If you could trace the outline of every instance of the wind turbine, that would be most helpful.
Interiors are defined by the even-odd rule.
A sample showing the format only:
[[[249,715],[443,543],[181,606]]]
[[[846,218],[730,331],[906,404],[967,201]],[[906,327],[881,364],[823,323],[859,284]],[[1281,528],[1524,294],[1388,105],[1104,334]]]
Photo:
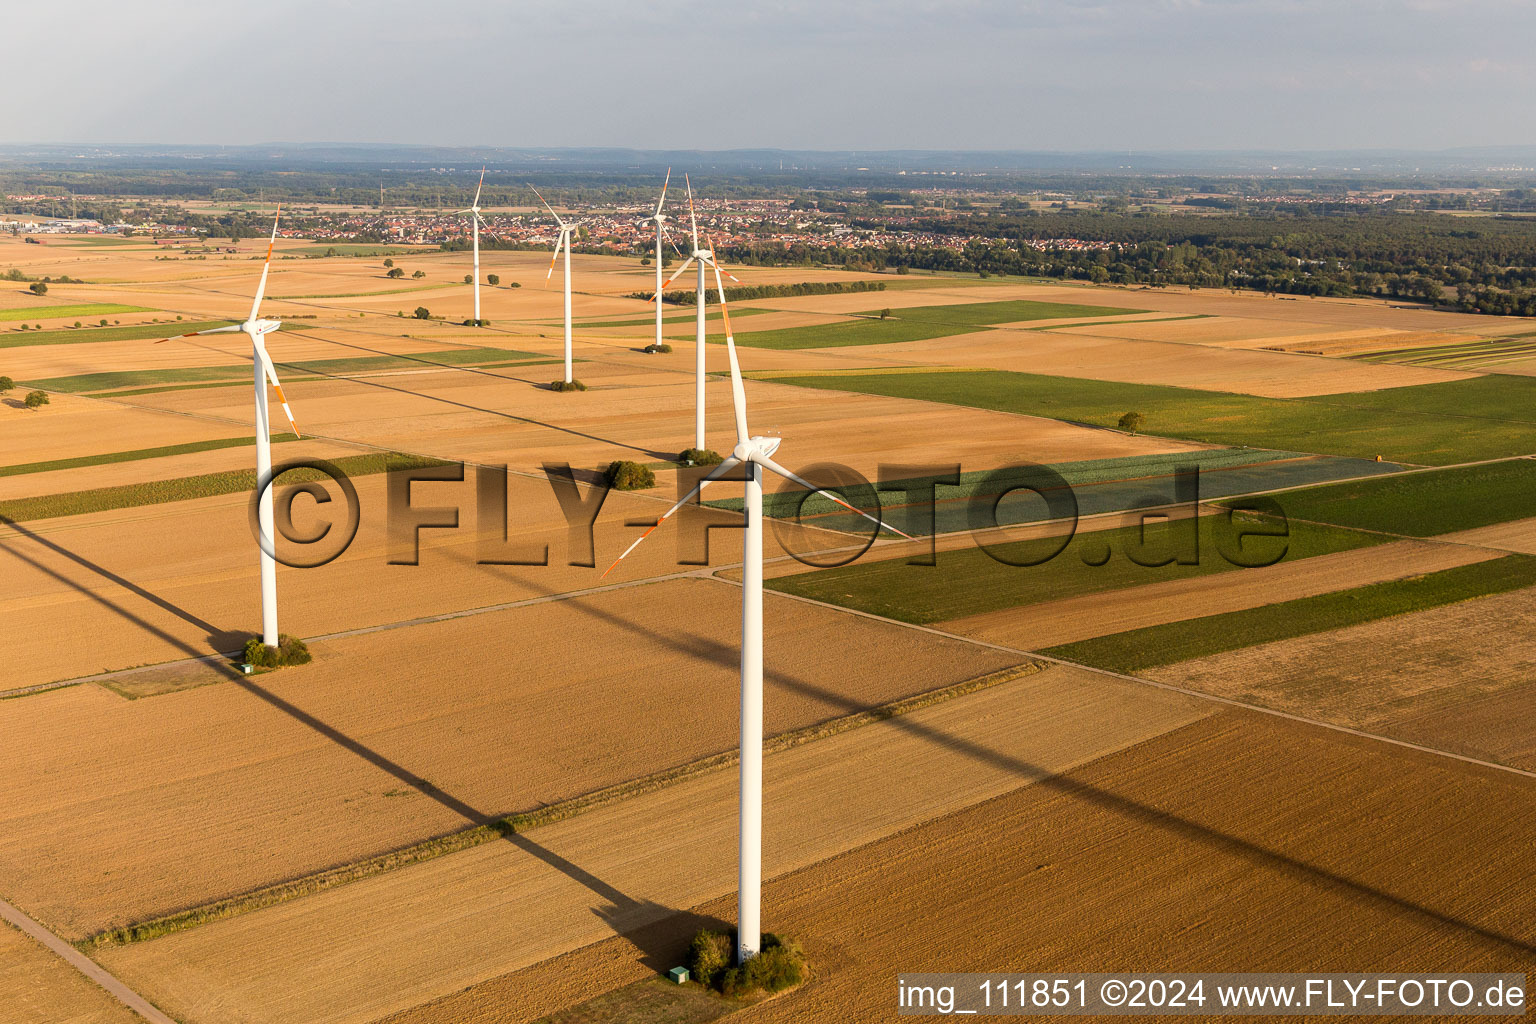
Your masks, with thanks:
[[[664,286],[662,280],[663,238],[666,233],[664,225],[667,218],[662,210],[670,178],[670,167],[668,169],[655,211],[650,217],[639,222],[638,227],[650,223],[655,226],[656,319],[655,346],[659,349],[663,342],[663,309],[661,301],[661,294]]]
[[[539,192],[530,183],[529,187],[533,190],[545,207],[555,219],[560,229],[550,268],[546,275],[546,287],[563,246],[565,251],[564,282],[564,382],[568,384],[572,382],[572,312],[571,289],[571,237],[577,226],[574,222],[568,223],[559,217]]]
[[[481,222],[479,202],[485,171],[484,165],[471,207],[456,212],[460,214],[469,213],[472,217],[473,259],[473,286],[474,318],[478,327],[481,319],[481,309],[479,292],[480,272],[478,235]]]
[[[772,457],[782,442],[780,437],[749,436],[743,383],[726,305],[720,269],[709,256],[710,263],[719,297],[726,335],[737,443],[733,451],[679,502],[670,508],[604,572],[605,577],[646,538],[711,483],[739,466],[748,467],[745,482],[746,525],[743,548],[740,735],[738,915],[738,962],[744,962],[760,952],[761,929],[762,762],[763,748],[763,557],[762,478],[764,468],[832,500],[902,537],[912,538],[848,503],[837,495],[821,489],[775,462]]]
[[[696,311],[696,382],[695,449],[705,450],[705,334],[707,294],[706,267],[713,268],[718,279],[720,272],[714,258],[713,250],[701,248],[691,189],[691,182],[685,173],[693,247],[691,253],[684,262],[664,284],[659,284],[655,299],[657,306],[658,340],[660,336],[662,291],[685,272],[690,265],[697,265]],[[735,277],[727,272],[733,281],[739,283]]]
[[[273,363],[264,344],[264,336],[280,329],[281,321],[257,318],[268,277],[281,206],[275,216],[266,258],[249,316],[243,323],[194,332],[165,339],[158,343],[211,334],[240,332],[248,336],[252,344],[254,373],[255,433],[257,480],[261,489],[258,508],[262,621],[262,642],[275,648],[279,642],[277,621],[274,516],[274,501],[270,478],[271,472],[270,428],[267,383],[276,391],[282,409],[297,437],[299,432]]]

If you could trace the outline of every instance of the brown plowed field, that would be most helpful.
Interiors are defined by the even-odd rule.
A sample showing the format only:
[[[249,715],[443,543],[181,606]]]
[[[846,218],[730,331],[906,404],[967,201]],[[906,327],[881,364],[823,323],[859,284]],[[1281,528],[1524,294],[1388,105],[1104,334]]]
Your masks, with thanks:
[[[683,580],[327,642],[312,665],[130,702],[92,685],[0,702],[0,738],[13,770],[0,828],[0,880],[18,905],[68,938],[219,898],[465,827],[481,818],[540,806],[733,748],[737,732],[739,590],[721,582]],[[776,733],[947,685],[1016,663],[1014,657],[790,600],[770,600],[767,607],[767,729]]]
[[[1401,540],[1367,549],[1333,553],[1265,567],[1136,587],[976,615],[939,624],[942,629],[997,643],[1033,650],[1164,623],[1213,615],[1452,568],[1500,556],[1496,551]]]
[[[1529,589],[1477,599],[1148,670],[1148,677],[1314,717],[1397,736],[1401,722],[1416,741],[1492,760],[1511,758],[1517,766],[1536,769],[1536,762],[1522,755],[1535,731],[1522,713],[1531,701],[1523,686],[1536,676],[1536,591]],[[1507,695],[1511,703],[1505,716],[1489,715]]]
[[[188,1021],[365,1022],[621,932],[645,925],[731,890],[735,881],[736,774],[723,770],[529,833],[517,841],[496,843],[151,942],[103,951],[102,961],[170,1011]],[[1197,701],[1055,667],[898,718],[769,755],[765,762],[764,876],[780,875],[1046,777],[1210,713]],[[767,919],[777,922],[781,912],[770,902]]]
[[[1130,340],[1101,337],[1102,328],[1084,329],[1093,333],[1026,331],[989,331],[952,338],[882,346],[877,350],[882,360],[983,368],[1233,392],[1280,398],[1332,394],[1429,383],[1471,376],[1460,372],[1390,364],[1328,359],[1246,349],[1220,349],[1179,339],[1176,328],[1206,321],[1180,321],[1166,325],[1168,341]]]
[[[0,921],[0,1024],[140,1024],[141,1019],[59,958],[10,925]]]
[[[1445,535],[1440,538],[1445,541],[1473,545],[1484,546],[1501,551],[1536,554],[1536,518],[1528,518]]]
[[[873,1022],[893,1019],[897,975],[917,971],[1418,971],[1427,963],[1454,965],[1456,970],[1525,971],[1536,946],[1536,900],[1526,883],[1532,866],[1524,824],[1536,806],[1528,780],[1257,715],[1226,711],[1047,780],[775,880],[765,891],[765,927],[797,937],[807,949],[815,976],[802,990],[742,1012],[746,1021]],[[732,921],[735,901],[724,897],[647,928],[488,982],[387,1020],[392,1024],[519,1024],[679,962],[689,937],[701,923]]]

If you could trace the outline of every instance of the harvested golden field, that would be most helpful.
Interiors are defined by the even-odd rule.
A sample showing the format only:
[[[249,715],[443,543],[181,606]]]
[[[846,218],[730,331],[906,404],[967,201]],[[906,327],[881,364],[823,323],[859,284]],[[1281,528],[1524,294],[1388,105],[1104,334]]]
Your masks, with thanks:
[[[0,870],[9,898],[69,939],[393,849],[517,810],[527,810],[733,748],[737,730],[739,591],[725,583],[683,580],[327,641],[309,666],[131,701],[91,684],[0,702],[0,736],[16,769],[0,828]],[[772,599],[767,613],[767,729],[775,734],[1016,664],[1017,658],[800,602]],[[835,629],[840,643],[830,648],[821,639]]]
[[[1454,371],[1392,365],[1390,372],[1381,373],[1389,364],[1326,359],[1247,349],[1218,348],[1193,342],[1125,340],[1100,336],[1100,328],[1084,328],[1092,333],[1057,331],[990,331],[950,338],[880,346],[878,361],[971,367],[1192,388],[1286,398],[1370,390],[1458,379],[1472,375]],[[848,361],[849,365],[869,365],[876,360],[867,355]],[[1166,325],[1171,328],[1204,321],[1180,321]]]
[[[125,486],[152,481],[175,480],[191,476],[235,470],[255,471],[255,450],[248,431],[244,434],[235,433],[245,444],[211,450],[153,457],[121,462],[28,473],[0,478],[0,501],[60,494],[99,488]],[[300,445],[282,444],[274,448],[274,461],[279,462],[299,456],[333,459],[369,453],[373,450],[352,445],[305,439]],[[0,543],[4,543],[4,531],[0,528]],[[186,440],[202,441],[206,438],[194,437]]]
[[[197,422],[180,415],[147,411],[124,405],[102,402],[79,396],[55,394],[46,410],[17,409],[0,400],[0,465],[12,465],[179,444],[207,438],[251,435],[252,414],[248,412],[244,423]]]
[[[1176,341],[1181,343],[1241,348],[1257,347],[1272,338],[1283,336],[1306,336],[1312,333],[1325,334],[1332,330],[1328,326],[1297,320],[1252,319],[1214,315],[1195,319],[1165,320],[1142,323],[1097,324],[1075,328],[1068,324],[1056,329],[1064,335],[1151,341]]]
[[[138,1024],[141,1019],[59,958],[10,925],[0,921],[0,994],[0,1024]]]
[[[1523,820],[1536,801],[1524,779],[1249,713],[1223,712],[1048,779],[774,880],[765,888],[765,926],[802,941],[815,973],[805,988],[742,1013],[749,1021],[874,1022],[893,1017],[895,976],[907,971],[1413,971],[1425,963],[1454,964],[1458,970],[1524,970],[1536,941]],[[520,1024],[677,963],[698,926],[734,919],[734,901],[722,897],[660,922],[389,1018],[388,1024]]]
[[[6,350],[4,361],[10,376],[18,380],[37,380],[110,371],[165,370],[186,367],[250,367],[251,347],[242,334],[216,334],[157,344],[154,339],[104,341],[17,347]],[[380,356],[445,352],[471,347],[508,349],[507,360],[528,358],[516,337],[487,331],[482,337],[443,343],[431,339],[431,328],[413,331],[426,337],[404,336],[403,330],[386,333],[381,329],[366,332],[339,324],[326,324],[311,329],[312,322],[291,321],[306,329],[281,331],[267,339],[267,347],[287,385],[312,375],[298,369],[285,371],[285,364],[310,360],[364,359]],[[182,324],[161,324],[168,338],[186,329]],[[105,390],[110,384],[92,390]]]
[[[1524,749],[1533,733],[1527,719],[1508,716],[1502,728],[1491,733],[1462,724],[1459,709],[1466,702],[1498,701],[1497,695],[1529,681],[1536,672],[1536,613],[1531,589],[1500,594],[1147,670],[1145,675],[1182,686],[1391,735],[1398,735],[1397,722],[1412,721],[1416,741],[1490,760],[1503,760],[1507,751]],[[1525,760],[1518,765],[1536,769],[1536,762]],[[1512,712],[1529,700],[1518,697]]]
[[[1067,774],[781,880],[770,892],[788,900],[772,926],[804,938],[809,955],[826,970],[801,992],[745,1013],[748,1021],[873,1021],[890,1019],[894,972],[954,970],[1173,971],[1413,971],[1424,963],[1455,964],[1458,970],[1523,970],[1534,946],[1529,848],[1519,824],[1536,800],[1522,780],[1298,726],[1223,713]],[[700,910],[728,912],[719,903]]]
[[[1434,572],[1499,557],[1496,551],[1404,540],[1364,549],[1332,553],[1263,567],[1122,589],[981,614],[942,623],[940,628],[987,641],[1027,649],[1038,649],[1164,623],[1213,615]]]
[[[11,626],[3,690],[237,648],[259,621],[256,551],[248,518],[248,494],[228,495],[0,527],[0,570],[11,584],[0,597],[0,612]],[[548,565],[480,565],[481,557],[500,557],[500,544],[481,553],[474,472],[471,468],[464,482],[426,482],[412,486],[416,507],[460,507],[461,530],[422,530],[418,565],[391,564],[384,476],[358,479],[360,532],[342,557],[315,569],[278,567],[279,608],[283,630],[304,637],[474,608],[696,569],[679,558],[703,559],[703,522],[739,524],[740,516],[713,510],[687,510],[606,579],[600,574],[643,529],[628,522],[653,520],[675,500],[675,485],[665,477],[652,492],[610,492],[593,532],[593,550],[580,534],[576,551],[550,485],[542,476],[509,478],[511,558],[539,558],[548,547]],[[713,530],[709,554],[717,565],[740,559],[737,531]],[[297,501],[296,526],[304,530],[343,518],[304,511],[309,499]],[[111,649],[60,641],[66,636],[111,636]],[[776,539],[766,545],[771,556],[781,553]],[[568,564],[592,558],[597,567]],[[174,540],[175,558],[165,555]]]
[[[695,404],[690,352],[676,351],[660,358],[628,353],[621,359],[579,364],[574,373],[592,389],[582,394],[561,394],[536,386],[558,375],[559,366],[509,367],[481,371],[442,370],[303,384],[289,394],[302,431],[439,457],[504,462],[535,472],[545,460],[592,468],[619,457],[649,462],[670,458],[692,443]],[[964,454],[968,470],[1026,461],[1055,462],[1185,450],[1200,446],[1148,436],[1129,436],[1052,420],[903,399],[852,395],[808,401],[804,390],[764,381],[746,381],[754,431],[783,434],[786,466],[833,461],[853,466],[873,480],[879,463],[949,463]],[[251,399],[247,389],[224,387],[136,396],[131,401],[150,408],[224,421],[249,422]],[[733,448],[729,381],[715,376],[706,384],[706,442],[719,452]]]
[[[1291,351],[1307,351],[1315,354],[1334,357],[1406,348],[1430,347],[1478,340],[1476,335],[1433,332],[1349,332],[1341,334],[1287,341],[1281,346]]]
[[[102,962],[169,1011],[187,1020],[366,1022],[602,939],[662,920],[682,909],[729,892],[735,882],[736,776],[727,769],[516,837],[165,938],[103,951]],[[765,762],[765,876],[783,874],[1017,788],[1198,719],[1211,710],[1197,701],[1054,666],[1031,675],[880,723],[768,755]],[[770,898],[765,921],[776,927],[784,914]]]

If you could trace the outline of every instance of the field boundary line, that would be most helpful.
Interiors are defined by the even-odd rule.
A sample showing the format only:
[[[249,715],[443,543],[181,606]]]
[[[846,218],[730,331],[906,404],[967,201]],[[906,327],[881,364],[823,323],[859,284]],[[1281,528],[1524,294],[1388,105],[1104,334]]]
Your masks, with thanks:
[[[9,902],[0,899],[0,917],[67,963],[93,983],[141,1017],[155,1024],[175,1024],[177,1023],[102,967]]]
[[[1150,679],[962,635],[929,626],[911,623],[790,593],[774,591],[775,596],[843,612],[1028,659],[1079,669],[1108,677],[1231,707],[1345,734],[1528,778],[1536,779],[1535,771],[1464,755],[1380,734]],[[738,588],[742,583],[717,575],[710,575],[709,579]]]
[[[263,887],[245,893],[88,936],[74,944],[78,955],[96,949],[147,941],[300,898],[566,820],[715,771],[727,769],[739,763],[739,750],[733,748],[528,811],[508,814],[486,823],[423,840],[388,852]],[[912,713],[928,707],[1035,674],[1048,667],[1043,660],[1024,657],[1018,664],[935,689],[781,733],[764,740],[764,752],[772,754]]]

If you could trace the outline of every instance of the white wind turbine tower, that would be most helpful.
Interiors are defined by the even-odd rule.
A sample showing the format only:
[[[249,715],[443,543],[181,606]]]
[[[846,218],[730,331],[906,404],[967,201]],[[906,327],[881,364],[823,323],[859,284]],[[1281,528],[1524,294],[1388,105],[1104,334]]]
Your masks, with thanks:
[[[659,284],[655,300],[657,304],[658,340],[660,335],[662,291],[685,272],[691,264],[697,266],[696,314],[696,382],[695,449],[705,450],[705,364],[707,284],[705,275],[706,267],[713,268],[718,279],[720,271],[715,261],[713,250],[701,248],[691,189],[691,182],[685,173],[685,185],[687,189],[693,247],[691,254],[664,284]],[[735,277],[726,272],[733,281],[739,283]]]
[[[471,208],[455,211],[459,214],[469,213],[472,217],[473,261],[473,291],[474,317],[477,327],[481,318],[481,310],[479,290],[480,278],[479,246],[478,239],[480,226],[483,222],[480,216],[479,202],[485,171],[483,166],[479,182]]]
[[[571,237],[577,226],[574,222],[567,223],[552,209],[542,195],[530,183],[529,187],[533,190],[545,207],[555,219],[560,229],[550,268],[546,275],[546,286],[550,278],[563,246],[565,251],[564,280],[564,382],[568,384],[572,381],[572,310],[571,287]]]
[[[761,937],[762,754],[763,750],[763,552],[762,483],[764,468],[807,489],[827,497],[900,536],[911,538],[830,492],[822,490],[772,460],[782,438],[748,435],[744,390],[719,269],[711,260],[726,333],[737,444],[732,452],[686,496],[666,512],[604,572],[605,577],[646,538],[711,483],[737,467],[746,465],[745,492],[746,525],[743,549],[740,732],[738,922],[738,962],[744,962],[759,953]]]
[[[296,436],[299,432],[273,363],[264,344],[264,336],[280,329],[281,321],[257,318],[264,294],[280,213],[275,217],[267,255],[249,316],[243,323],[199,331],[162,340],[170,341],[210,334],[241,332],[249,337],[253,350],[256,460],[258,487],[263,487],[258,508],[262,621],[262,638],[264,645],[276,647],[279,641],[277,620],[274,515],[274,499],[270,484],[271,464],[270,429],[267,387],[269,381]]]
[[[670,168],[668,168],[662,189],[654,213],[636,225],[642,227],[646,224],[655,224],[655,255],[654,260],[656,280],[656,322],[655,345],[659,348],[663,343],[663,308],[660,299],[664,287],[662,278],[663,246],[663,239],[666,234],[664,225],[667,218],[662,211],[667,189],[670,179]]]

